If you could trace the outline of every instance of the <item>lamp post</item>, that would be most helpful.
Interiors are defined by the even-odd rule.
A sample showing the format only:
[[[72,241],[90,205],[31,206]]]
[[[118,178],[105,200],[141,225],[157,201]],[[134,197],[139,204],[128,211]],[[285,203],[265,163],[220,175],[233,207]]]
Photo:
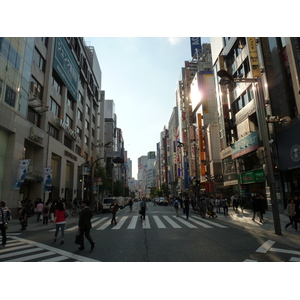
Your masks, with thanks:
[[[255,90],[255,104],[258,122],[259,128],[264,149],[264,154],[266,165],[266,177],[270,191],[273,219],[274,224],[275,234],[281,235],[281,227],[279,213],[278,204],[276,194],[273,166],[270,148],[269,141],[269,134],[267,124],[268,120],[265,113],[265,106],[264,99],[262,94],[263,92],[261,79],[260,77],[252,78],[234,78],[225,70],[221,70],[216,73],[221,79],[219,83],[221,85],[226,85],[234,82],[243,83],[252,83],[256,85]],[[285,120],[289,117],[286,117],[282,119],[278,119],[278,123],[280,123],[280,120]],[[285,124],[287,122],[281,121]]]

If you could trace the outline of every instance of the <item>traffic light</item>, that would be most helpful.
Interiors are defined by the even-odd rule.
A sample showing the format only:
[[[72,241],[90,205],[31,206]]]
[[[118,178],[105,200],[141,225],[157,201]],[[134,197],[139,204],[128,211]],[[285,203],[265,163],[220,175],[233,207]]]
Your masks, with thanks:
[[[113,160],[114,163],[124,163],[124,159],[119,157],[115,158]]]

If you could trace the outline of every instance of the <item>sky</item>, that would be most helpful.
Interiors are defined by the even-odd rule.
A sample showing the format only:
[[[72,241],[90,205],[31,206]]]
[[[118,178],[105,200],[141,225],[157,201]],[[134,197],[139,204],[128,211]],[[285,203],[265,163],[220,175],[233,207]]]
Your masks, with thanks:
[[[184,62],[191,60],[191,50],[189,37],[119,37],[85,37],[86,44],[95,48],[96,53],[102,74],[101,90],[105,90],[105,100],[114,100],[117,119],[117,127],[122,129],[125,150],[132,161],[132,176],[137,179],[138,165],[138,158],[146,154],[150,151],[156,151],[156,145],[160,140],[160,134],[168,123],[176,103],[175,92]],[[209,38],[201,38],[201,43],[209,43]]]

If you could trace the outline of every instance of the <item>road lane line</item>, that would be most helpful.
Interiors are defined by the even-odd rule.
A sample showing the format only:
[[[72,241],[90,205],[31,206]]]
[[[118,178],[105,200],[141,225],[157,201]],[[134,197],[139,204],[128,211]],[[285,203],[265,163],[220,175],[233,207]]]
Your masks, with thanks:
[[[196,220],[192,218],[189,218],[191,221],[205,228],[214,228],[211,226]]]
[[[176,220],[182,223],[190,228],[199,228],[195,226],[189,222],[185,220],[180,217],[177,218],[175,215],[172,217],[176,218]]]
[[[129,216],[124,216],[119,220],[117,221],[117,225],[116,225],[111,229],[113,230],[117,230],[121,228],[121,227],[124,223],[128,217]]]
[[[262,253],[266,253],[268,250],[269,252],[269,250],[275,242],[276,241],[269,240],[267,241],[256,250],[256,252]]]
[[[198,219],[202,221],[217,227],[222,228],[227,228],[229,227],[220,224],[213,221],[202,218],[197,216],[193,216],[193,217]]]
[[[273,246],[270,250],[270,251],[284,253],[296,255],[299,255],[300,257],[300,251],[290,250],[285,249],[273,248]]]
[[[158,216],[153,216],[155,222],[158,228],[166,228],[166,227],[163,223]]]
[[[21,257],[14,259],[8,260],[5,262],[24,262],[30,260],[39,258],[52,255],[55,255],[55,253],[51,251],[46,251],[48,252],[43,252],[38,254],[27,256],[22,257],[20,258]],[[40,250],[42,250],[41,248]]]
[[[170,218],[167,216],[163,216],[164,219],[174,228],[183,228],[175,222]]]
[[[138,217],[139,216],[133,216],[130,223],[127,228],[128,229],[135,229]]]

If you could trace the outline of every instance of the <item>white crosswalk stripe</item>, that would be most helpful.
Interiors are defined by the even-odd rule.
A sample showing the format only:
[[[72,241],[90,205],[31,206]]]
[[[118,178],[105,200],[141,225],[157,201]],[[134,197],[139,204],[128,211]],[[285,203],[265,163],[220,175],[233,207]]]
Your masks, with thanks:
[[[93,262],[97,262],[97,260],[82,256],[40,243],[14,236],[9,236],[5,247],[0,249],[0,262],[17,262],[36,261],[40,262],[71,261]]]
[[[200,228],[211,228],[215,227],[222,228],[228,228],[228,227],[212,220],[203,219],[197,216],[190,217],[188,220],[183,217],[177,217],[174,215],[170,216],[166,215],[157,216],[159,215],[146,215],[146,220],[140,220],[140,216],[133,215],[135,216],[125,216],[117,217],[117,225],[111,225],[111,218],[107,216],[105,217],[98,217],[92,219],[92,227],[96,230],[119,230],[123,228],[131,230],[139,228],[146,229],[156,228],[161,229],[165,229],[172,228],[179,229],[187,227],[193,229]],[[65,231],[74,231],[78,229],[78,225],[65,229]],[[49,230],[54,232],[55,230]],[[153,227],[154,223],[156,225]]]

